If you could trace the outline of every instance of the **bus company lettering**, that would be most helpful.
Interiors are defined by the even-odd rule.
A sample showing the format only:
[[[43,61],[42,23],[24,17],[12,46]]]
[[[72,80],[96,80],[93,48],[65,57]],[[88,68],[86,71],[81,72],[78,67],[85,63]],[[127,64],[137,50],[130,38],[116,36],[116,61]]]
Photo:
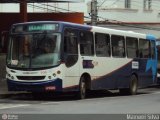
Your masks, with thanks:
[[[41,73],[42,74],[46,74],[48,72],[46,70],[42,70]]]
[[[98,62],[96,61],[92,61],[92,64],[95,66],[99,65],[98,64]]]
[[[22,73],[24,74],[37,74],[39,72],[27,71],[25,72]]]

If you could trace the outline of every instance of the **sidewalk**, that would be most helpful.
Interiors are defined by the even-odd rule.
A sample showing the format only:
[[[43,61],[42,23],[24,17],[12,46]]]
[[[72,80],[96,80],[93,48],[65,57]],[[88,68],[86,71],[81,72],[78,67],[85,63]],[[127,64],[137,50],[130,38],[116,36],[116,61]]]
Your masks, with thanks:
[[[13,96],[17,94],[23,93],[25,92],[20,92],[16,91],[18,92],[12,91],[8,91],[7,84],[5,78],[3,81],[1,78],[0,83],[0,99],[7,98],[11,96]]]
[[[8,92],[6,80],[5,76],[6,78],[6,64],[5,66],[6,59],[6,55],[4,54],[0,54],[0,98],[7,96],[11,94],[11,92]]]
[[[5,78],[3,81],[1,78],[0,83],[0,98],[5,98],[11,95],[12,94],[14,93],[9,92],[7,88],[7,84]]]

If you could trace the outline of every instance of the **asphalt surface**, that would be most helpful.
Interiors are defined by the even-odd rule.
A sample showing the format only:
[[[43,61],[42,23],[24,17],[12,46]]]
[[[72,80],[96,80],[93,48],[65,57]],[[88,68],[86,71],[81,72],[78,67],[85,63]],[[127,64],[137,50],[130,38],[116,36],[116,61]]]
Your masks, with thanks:
[[[31,93],[26,93],[10,94],[0,99],[0,113],[8,113],[29,114],[80,114],[118,114],[135,113],[133,114],[142,113],[149,113],[160,114],[160,88],[156,86],[157,87],[152,87],[144,89],[140,89],[137,95],[131,96],[124,96],[119,94],[118,91],[92,91],[87,98],[87,99],[82,100],[78,100],[68,93],[67,95],[49,95],[51,96],[45,95],[38,98],[34,98]]]
[[[8,119],[29,120],[85,120],[127,120],[129,119],[136,120],[141,118],[141,120],[160,120],[160,86],[151,87],[139,90],[137,95],[132,96],[124,95],[120,95],[117,90],[107,91],[93,91],[89,94],[87,98],[83,100],[79,100],[75,99],[72,94],[58,95],[42,95],[38,98],[33,97],[31,93],[16,93],[8,94],[0,98],[0,113],[2,120],[7,120],[2,118],[8,116]],[[137,115],[138,113],[138,118],[133,118],[137,116],[132,115]]]

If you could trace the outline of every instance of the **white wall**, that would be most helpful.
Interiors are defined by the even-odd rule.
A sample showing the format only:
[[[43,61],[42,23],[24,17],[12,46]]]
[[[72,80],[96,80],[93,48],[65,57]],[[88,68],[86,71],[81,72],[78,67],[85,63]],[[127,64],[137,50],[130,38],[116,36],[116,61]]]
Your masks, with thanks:
[[[100,16],[106,19],[116,20],[126,22],[159,22],[160,24],[160,0],[152,0],[152,9],[151,11],[147,11],[143,10],[143,0],[131,0],[131,9],[125,9],[124,7],[125,3],[123,2],[126,0],[107,0],[102,4],[104,0],[96,0],[98,1],[98,5],[101,5],[100,10],[99,8],[98,16]],[[85,17],[90,15],[87,12],[87,3],[92,0],[85,0],[84,2],[76,3],[69,3],[71,4],[65,3],[51,3],[51,5],[68,10],[68,6],[70,11],[80,12],[84,12]],[[2,4],[4,5],[0,5],[0,12],[19,12],[19,4]],[[28,6],[28,12],[47,12],[47,10],[43,10],[35,8],[33,9],[32,7]],[[62,11],[60,12],[66,12],[66,11],[61,9],[57,9],[53,7],[49,7],[47,8],[54,10],[52,11],[53,13],[55,9],[56,12]],[[42,4],[41,7],[44,7]],[[39,4],[34,4],[37,5]],[[89,20],[88,18],[87,20]]]
[[[114,4],[111,4],[111,0],[109,0],[108,4],[108,6],[106,1],[106,5],[102,6],[100,11],[99,12],[98,16],[103,16],[105,18],[121,21],[128,22],[160,22],[160,0],[152,0],[152,10],[144,10],[143,7],[143,0],[131,0],[131,9],[125,9],[124,6],[125,0],[112,0]]]

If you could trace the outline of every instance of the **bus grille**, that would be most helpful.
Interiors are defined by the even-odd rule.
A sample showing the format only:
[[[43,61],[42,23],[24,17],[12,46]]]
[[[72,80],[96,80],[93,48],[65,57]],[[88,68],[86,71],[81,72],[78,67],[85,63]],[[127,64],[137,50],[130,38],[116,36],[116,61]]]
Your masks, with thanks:
[[[44,76],[18,76],[16,77],[20,80],[42,80],[46,77]]]

